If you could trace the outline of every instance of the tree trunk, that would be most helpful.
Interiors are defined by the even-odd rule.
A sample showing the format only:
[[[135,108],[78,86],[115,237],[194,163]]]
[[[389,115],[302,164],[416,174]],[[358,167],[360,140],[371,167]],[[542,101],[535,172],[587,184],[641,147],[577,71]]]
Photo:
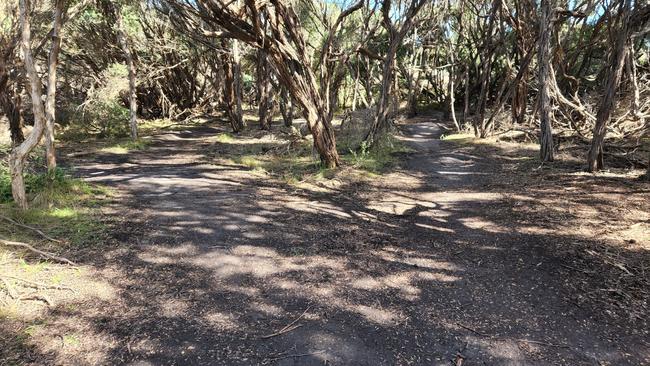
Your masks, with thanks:
[[[281,90],[280,103],[280,110],[283,118],[284,126],[288,127],[292,126],[293,121],[294,109],[294,104],[286,88],[282,86]]]
[[[372,82],[374,70],[374,64],[369,57],[366,57],[366,63],[367,77],[364,83],[364,87],[366,92],[366,99],[367,103],[366,108],[368,108],[375,105],[376,102],[374,98],[374,94],[372,91]]]
[[[335,168],[340,164],[338,153],[336,147],[335,135],[330,122],[324,123],[327,119],[327,115],[319,114],[316,109],[308,107],[304,114],[306,119],[314,140],[314,145],[320,156],[321,162],[323,166],[330,169]]]
[[[624,0],[620,15],[621,28],[619,31],[616,42],[616,46],[610,57],[610,65],[604,93],[596,117],[596,121],[593,132],[593,136],[587,159],[588,167],[588,171],[593,172],[597,171],[603,168],[603,143],[606,132],[606,127],[611,115],[611,110],[615,102],[617,90],[620,83],[625,57],[627,53],[627,47],[629,35],[629,16],[631,5],[631,0]]]
[[[388,127],[390,116],[390,104],[392,81],[394,74],[394,60],[398,46],[398,42],[392,41],[385,57],[382,73],[382,84],[378,103],[372,126],[365,139],[365,140],[369,145],[373,145],[376,141],[379,135]]]
[[[232,65],[233,69],[234,91],[234,110],[239,119],[240,129],[244,128],[246,124],[243,115],[242,105],[243,91],[243,87],[241,67],[241,62],[240,47],[238,39],[232,39]]]
[[[21,111],[21,95],[13,90],[8,90],[0,96],[0,107],[4,110],[9,122],[9,127],[12,144],[14,146],[21,144],[25,139],[23,128],[23,121]]]
[[[115,7],[116,17],[116,32],[118,40],[127,62],[129,85],[129,107],[130,117],[129,124],[131,137],[134,141],[138,139],[137,120],[137,106],[136,83],[136,70],[133,56],[123,24],[120,6]]]
[[[409,71],[406,73],[408,85],[407,110],[407,115],[411,118],[417,116],[417,107],[419,92],[420,69],[422,64],[421,56],[423,52],[422,48],[417,48],[417,43],[418,39],[417,34],[417,29],[415,27],[413,40],[412,44],[411,57],[409,61]]]
[[[630,47],[628,50],[626,61],[627,72],[631,82],[633,90],[633,97],[631,105],[631,109],[632,115],[636,118],[640,118],[640,91],[637,78],[637,68],[634,53],[633,47]]]
[[[525,73],[522,78],[515,87],[514,94],[512,100],[511,110],[513,123],[520,125],[524,123],[524,120],[527,107],[527,98],[528,90],[527,73]]]
[[[464,79],[464,92],[463,111],[462,120],[463,124],[465,124],[469,115],[469,89],[470,85],[469,78],[469,65],[466,65],[465,67],[463,79]]]
[[[450,52],[449,59],[451,65],[449,69],[449,80],[448,84],[449,90],[448,89],[449,97],[449,108],[451,116],[452,121],[458,133],[461,129],[456,116],[455,109],[455,84],[454,86],[455,80],[455,54],[454,56],[455,51],[454,47],[450,44]]]
[[[18,145],[24,141],[24,135],[22,130],[23,124],[21,112],[21,100],[20,93],[17,89],[21,84],[10,74],[10,70],[15,67],[14,59],[19,40],[19,37],[12,38],[6,37],[0,38],[3,42],[0,45],[2,51],[0,54],[0,109],[8,119],[11,138],[12,146]]]
[[[550,87],[549,75],[550,69],[549,65],[551,61],[550,52],[550,40],[552,8],[551,0],[541,0],[540,32],[538,60],[539,66],[539,73],[540,127],[540,158],[542,162],[550,162],[554,160],[553,151],[553,142],[551,124]]]
[[[357,58],[356,67],[354,78],[353,97],[353,98],[351,107],[352,111],[356,111],[357,105],[357,101],[359,89],[359,82],[360,74],[359,65],[359,61]]]
[[[272,91],[270,75],[271,70],[269,66],[267,53],[263,50],[257,50],[257,80],[259,119],[260,129],[265,130],[270,130],[273,116],[273,110]]]
[[[237,66],[238,62],[235,61],[235,53],[238,53],[238,45],[236,45],[237,40],[232,41],[230,52],[227,52],[228,48],[228,44],[226,39],[222,39],[222,65],[224,73],[224,92],[223,96],[225,104],[226,112],[228,116],[234,133],[240,133],[245,127],[241,109],[241,86],[240,79],[237,75],[241,68]]]
[[[28,209],[23,173],[26,159],[28,155],[39,142],[43,134],[46,119],[45,114],[44,107],[41,100],[42,92],[42,85],[34,64],[31,47],[31,38],[30,7],[29,0],[20,0],[19,2],[21,25],[21,43],[24,60],[24,66],[27,78],[29,82],[32,104],[34,115],[34,127],[25,140],[20,144],[13,147],[9,159],[12,190],[12,195],[16,204],[22,209]]]
[[[61,42],[61,34],[62,16],[64,0],[56,0],[53,12],[53,24],[51,36],[51,48],[48,61],[48,71],[47,94],[45,113],[46,113],[45,138],[47,168],[49,173],[53,173],[57,165],[55,151],[55,129],[56,115],[55,111],[56,105],[56,88],[57,74],[58,58]]]

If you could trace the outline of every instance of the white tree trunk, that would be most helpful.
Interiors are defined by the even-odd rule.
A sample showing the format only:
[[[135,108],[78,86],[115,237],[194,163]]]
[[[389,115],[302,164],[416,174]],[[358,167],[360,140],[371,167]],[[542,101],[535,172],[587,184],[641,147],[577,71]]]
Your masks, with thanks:
[[[30,9],[29,0],[19,0],[21,27],[21,45],[24,57],[24,65],[25,71],[29,84],[34,116],[34,126],[32,130],[23,142],[13,148],[9,158],[9,162],[12,186],[12,193],[15,203],[22,209],[28,208],[23,175],[26,157],[39,142],[43,134],[46,119],[43,104],[41,99],[43,94],[42,89],[41,82],[34,65],[31,47],[31,36]]]

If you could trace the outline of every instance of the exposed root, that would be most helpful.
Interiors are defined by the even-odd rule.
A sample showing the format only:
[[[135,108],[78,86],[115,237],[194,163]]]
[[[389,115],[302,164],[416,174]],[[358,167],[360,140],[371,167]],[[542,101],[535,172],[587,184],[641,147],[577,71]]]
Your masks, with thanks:
[[[7,246],[18,247],[24,248],[30,251],[50,259],[60,262],[76,266],[76,264],[68,259],[64,257],[56,256],[55,254],[47,252],[37,249],[30,245],[26,243],[19,242],[6,240],[0,238],[0,244]]]
[[[41,301],[45,302],[48,306],[52,307],[54,305],[53,301],[46,296],[46,295],[35,293],[31,293],[26,295],[21,296],[18,300],[25,301],[30,301],[28,300],[35,301]]]
[[[6,291],[11,299],[16,299],[18,295],[16,291],[6,278],[0,277],[0,281],[4,284]]]
[[[31,226],[20,223],[10,218],[0,215],[0,219],[4,220],[13,224],[17,226],[31,230],[37,233],[43,237],[44,238],[53,242],[63,244],[63,241],[53,238],[49,236],[39,229]]]

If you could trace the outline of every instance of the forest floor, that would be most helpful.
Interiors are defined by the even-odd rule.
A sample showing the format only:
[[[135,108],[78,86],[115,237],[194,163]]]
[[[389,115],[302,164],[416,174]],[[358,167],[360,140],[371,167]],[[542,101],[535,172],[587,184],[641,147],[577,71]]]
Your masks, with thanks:
[[[103,247],[89,246],[67,252],[81,266],[59,275],[58,283],[73,287],[75,291],[45,290],[55,305],[0,318],[0,364],[257,365],[650,365],[650,184],[639,181],[631,172],[614,170],[596,175],[580,173],[580,161],[564,156],[555,164],[539,166],[534,145],[448,136],[446,124],[428,116],[401,122],[399,138],[411,151],[399,153],[395,164],[378,174],[363,173],[351,167],[289,179],[252,155],[264,156],[279,141],[272,135],[257,131],[254,137],[224,135],[225,128],[207,124],[156,135],[141,150],[106,149],[87,154],[67,150],[62,159],[87,181],[108,186],[114,192],[110,203],[100,208],[110,238]],[[43,268],[33,275],[43,281],[54,275]]]

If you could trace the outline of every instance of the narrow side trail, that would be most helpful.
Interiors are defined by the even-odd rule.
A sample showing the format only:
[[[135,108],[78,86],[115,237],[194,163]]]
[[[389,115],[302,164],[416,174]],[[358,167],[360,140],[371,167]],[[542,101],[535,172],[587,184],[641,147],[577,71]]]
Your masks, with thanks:
[[[121,218],[112,235],[123,244],[88,262],[115,291],[108,299],[91,299],[78,311],[65,314],[76,321],[65,324],[97,340],[72,361],[145,365],[257,365],[450,365],[504,365],[637,365],[650,363],[650,349],[645,321],[616,319],[576,299],[575,276],[568,252],[559,250],[558,243],[587,242],[582,236],[555,229],[552,221],[533,226],[517,208],[528,204],[523,194],[509,189],[518,177],[508,175],[508,163],[468,148],[440,140],[444,125],[424,117],[401,126],[404,141],[415,149],[394,171],[371,181],[349,183],[325,190],[300,189],[239,165],[215,164],[209,154],[217,128],[203,127],[158,136],[149,150],[125,155],[107,155],[79,164],[78,174],[91,181],[113,186],[119,196],[109,215]],[[53,358],[54,364],[72,360]]]

